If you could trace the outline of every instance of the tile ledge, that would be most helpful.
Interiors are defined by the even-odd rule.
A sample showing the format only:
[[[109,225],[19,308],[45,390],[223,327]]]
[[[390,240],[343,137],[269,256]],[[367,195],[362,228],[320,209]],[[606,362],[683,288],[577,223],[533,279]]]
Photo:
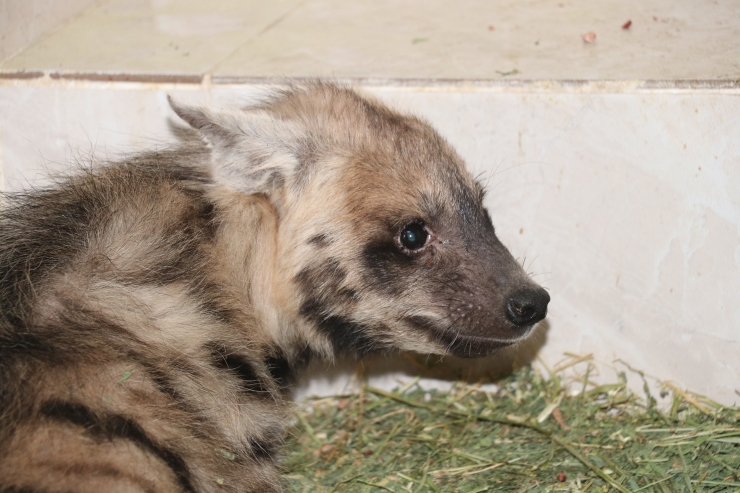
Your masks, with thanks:
[[[740,92],[740,79],[654,79],[650,80],[586,79],[533,79],[511,78],[482,79],[446,78],[345,77],[333,77],[329,78],[296,76],[240,76],[180,73],[172,73],[69,71],[0,70],[0,84],[6,81],[33,84],[42,81],[46,83],[114,83],[156,85],[201,85],[205,86],[302,84],[315,80],[331,80],[342,84],[375,87],[406,88],[416,90],[441,91],[488,91],[579,92],[609,93],[699,91]]]

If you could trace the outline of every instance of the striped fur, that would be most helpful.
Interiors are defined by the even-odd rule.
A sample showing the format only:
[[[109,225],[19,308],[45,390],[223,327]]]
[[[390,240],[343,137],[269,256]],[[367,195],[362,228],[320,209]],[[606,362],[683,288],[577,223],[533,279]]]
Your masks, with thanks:
[[[362,355],[401,349],[430,353],[480,357],[524,338],[539,318],[519,327],[506,317],[512,293],[537,289],[496,238],[482,202],[483,191],[448,144],[423,121],[396,113],[351,91],[325,83],[279,92],[265,103],[245,109],[222,111],[173,105],[174,110],[199,133],[173,150],[147,153],[91,168],[50,188],[8,196],[0,214],[0,492],[279,492],[279,449],[290,414],[289,391],[294,375],[313,358],[331,360],[338,354]],[[428,233],[427,244],[413,252],[398,241],[406,227],[419,223]]]

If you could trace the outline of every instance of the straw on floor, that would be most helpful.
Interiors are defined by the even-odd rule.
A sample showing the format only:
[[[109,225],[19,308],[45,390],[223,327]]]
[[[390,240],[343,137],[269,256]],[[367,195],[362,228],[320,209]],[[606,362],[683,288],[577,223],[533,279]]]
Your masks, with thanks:
[[[284,462],[286,487],[290,492],[448,492],[453,493],[563,491],[594,492],[740,492],[740,409],[722,406],[706,398],[682,390],[669,383],[660,390],[673,395],[671,410],[659,411],[646,383],[644,397],[629,391],[624,374],[613,384],[596,386],[588,380],[588,366],[581,389],[566,388],[557,373],[546,379],[528,366],[497,382],[500,389],[495,395],[481,391],[478,384],[457,383],[450,392],[426,392],[414,384],[390,393],[364,385],[357,394],[305,401],[297,410],[297,423],[288,440],[288,453]]]

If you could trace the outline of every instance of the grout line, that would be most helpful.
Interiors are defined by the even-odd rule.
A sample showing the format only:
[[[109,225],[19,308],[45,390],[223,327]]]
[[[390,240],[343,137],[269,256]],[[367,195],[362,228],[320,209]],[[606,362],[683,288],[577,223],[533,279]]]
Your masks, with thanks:
[[[243,48],[253,42],[261,36],[282,22],[296,11],[300,7],[306,2],[300,1],[290,8],[267,25],[255,35],[242,43],[234,49],[231,53],[215,63],[207,73],[212,76],[216,71],[218,67],[231,58]]]
[[[22,70],[20,71],[0,71],[0,79],[16,79],[20,80],[27,79],[34,79],[41,78],[45,75],[43,71],[28,71]]]
[[[740,94],[740,80],[733,79],[715,80],[690,79],[678,80],[637,80],[569,79],[550,80],[542,79],[485,79],[419,78],[337,77],[326,78],[316,77],[233,76],[204,74],[83,72],[49,71],[0,71],[0,85],[27,86],[78,86],[82,83],[85,87],[158,89],[191,88],[203,89],[235,87],[249,85],[282,86],[290,84],[304,84],[318,80],[328,80],[336,83],[354,86],[421,91],[487,92],[584,93],[604,94],[635,93],[657,94],[692,93]]]
[[[97,8],[110,0],[94,0],[88,5],[80,10],[75,14],[65,20],[56,26],[52,26],[50,30],[41,34],[34,39],[3,59],[0,59],[0,66],[16,57],[32,46],[45,40],[82,16],[89,11],[95,8]]]
[[[702,80],[696,79],[674,80],[626,80],[604,79],[462,79],[450,78],[385,78],[363,77],[332,77],[327,79],[337,83],[369,87],[405,88],[411,90],[472,92],[485,91],[499,91],[553,93],[648,93],[703,92],[740,93],[740,80],[733,79],[721,80]],[[213,75],[213,85],[270,85],[303,84],[323,79],[319,77],[270,77],[218,76]]]
[[[143,73],[139,74],[135,73],[73,72],[51,72],[49,75],[51,79],[57,80],[61,79],[90,81],[107,82],[139,82],[161,84],[176,84],[180,83],[191,84],[201,84],[204,76],[192,74],[149,74]]]

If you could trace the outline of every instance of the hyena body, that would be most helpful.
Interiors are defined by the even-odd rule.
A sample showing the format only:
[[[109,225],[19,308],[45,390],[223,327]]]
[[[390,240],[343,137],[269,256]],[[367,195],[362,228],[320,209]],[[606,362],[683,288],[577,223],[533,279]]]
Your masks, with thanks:
[[[201,135],[174,150],[140,155],[72,177],[49,189],[8,197],[0,215],[0,492],[147,492],[280,491],[277,453],[290,412],[287,390],[294,375],[313,358],[331,359],[338,354],[361,355],[398,349],[472,357],[485,355],[524,338],[546,313],[547,293],[532,283],[498,240],[482,203],[483,191],[448,144],[420,119],[398,114],[347,89],[319,84],[281,92],[264,104],[242,110],[222,112],[173,105],[174,110]]]

